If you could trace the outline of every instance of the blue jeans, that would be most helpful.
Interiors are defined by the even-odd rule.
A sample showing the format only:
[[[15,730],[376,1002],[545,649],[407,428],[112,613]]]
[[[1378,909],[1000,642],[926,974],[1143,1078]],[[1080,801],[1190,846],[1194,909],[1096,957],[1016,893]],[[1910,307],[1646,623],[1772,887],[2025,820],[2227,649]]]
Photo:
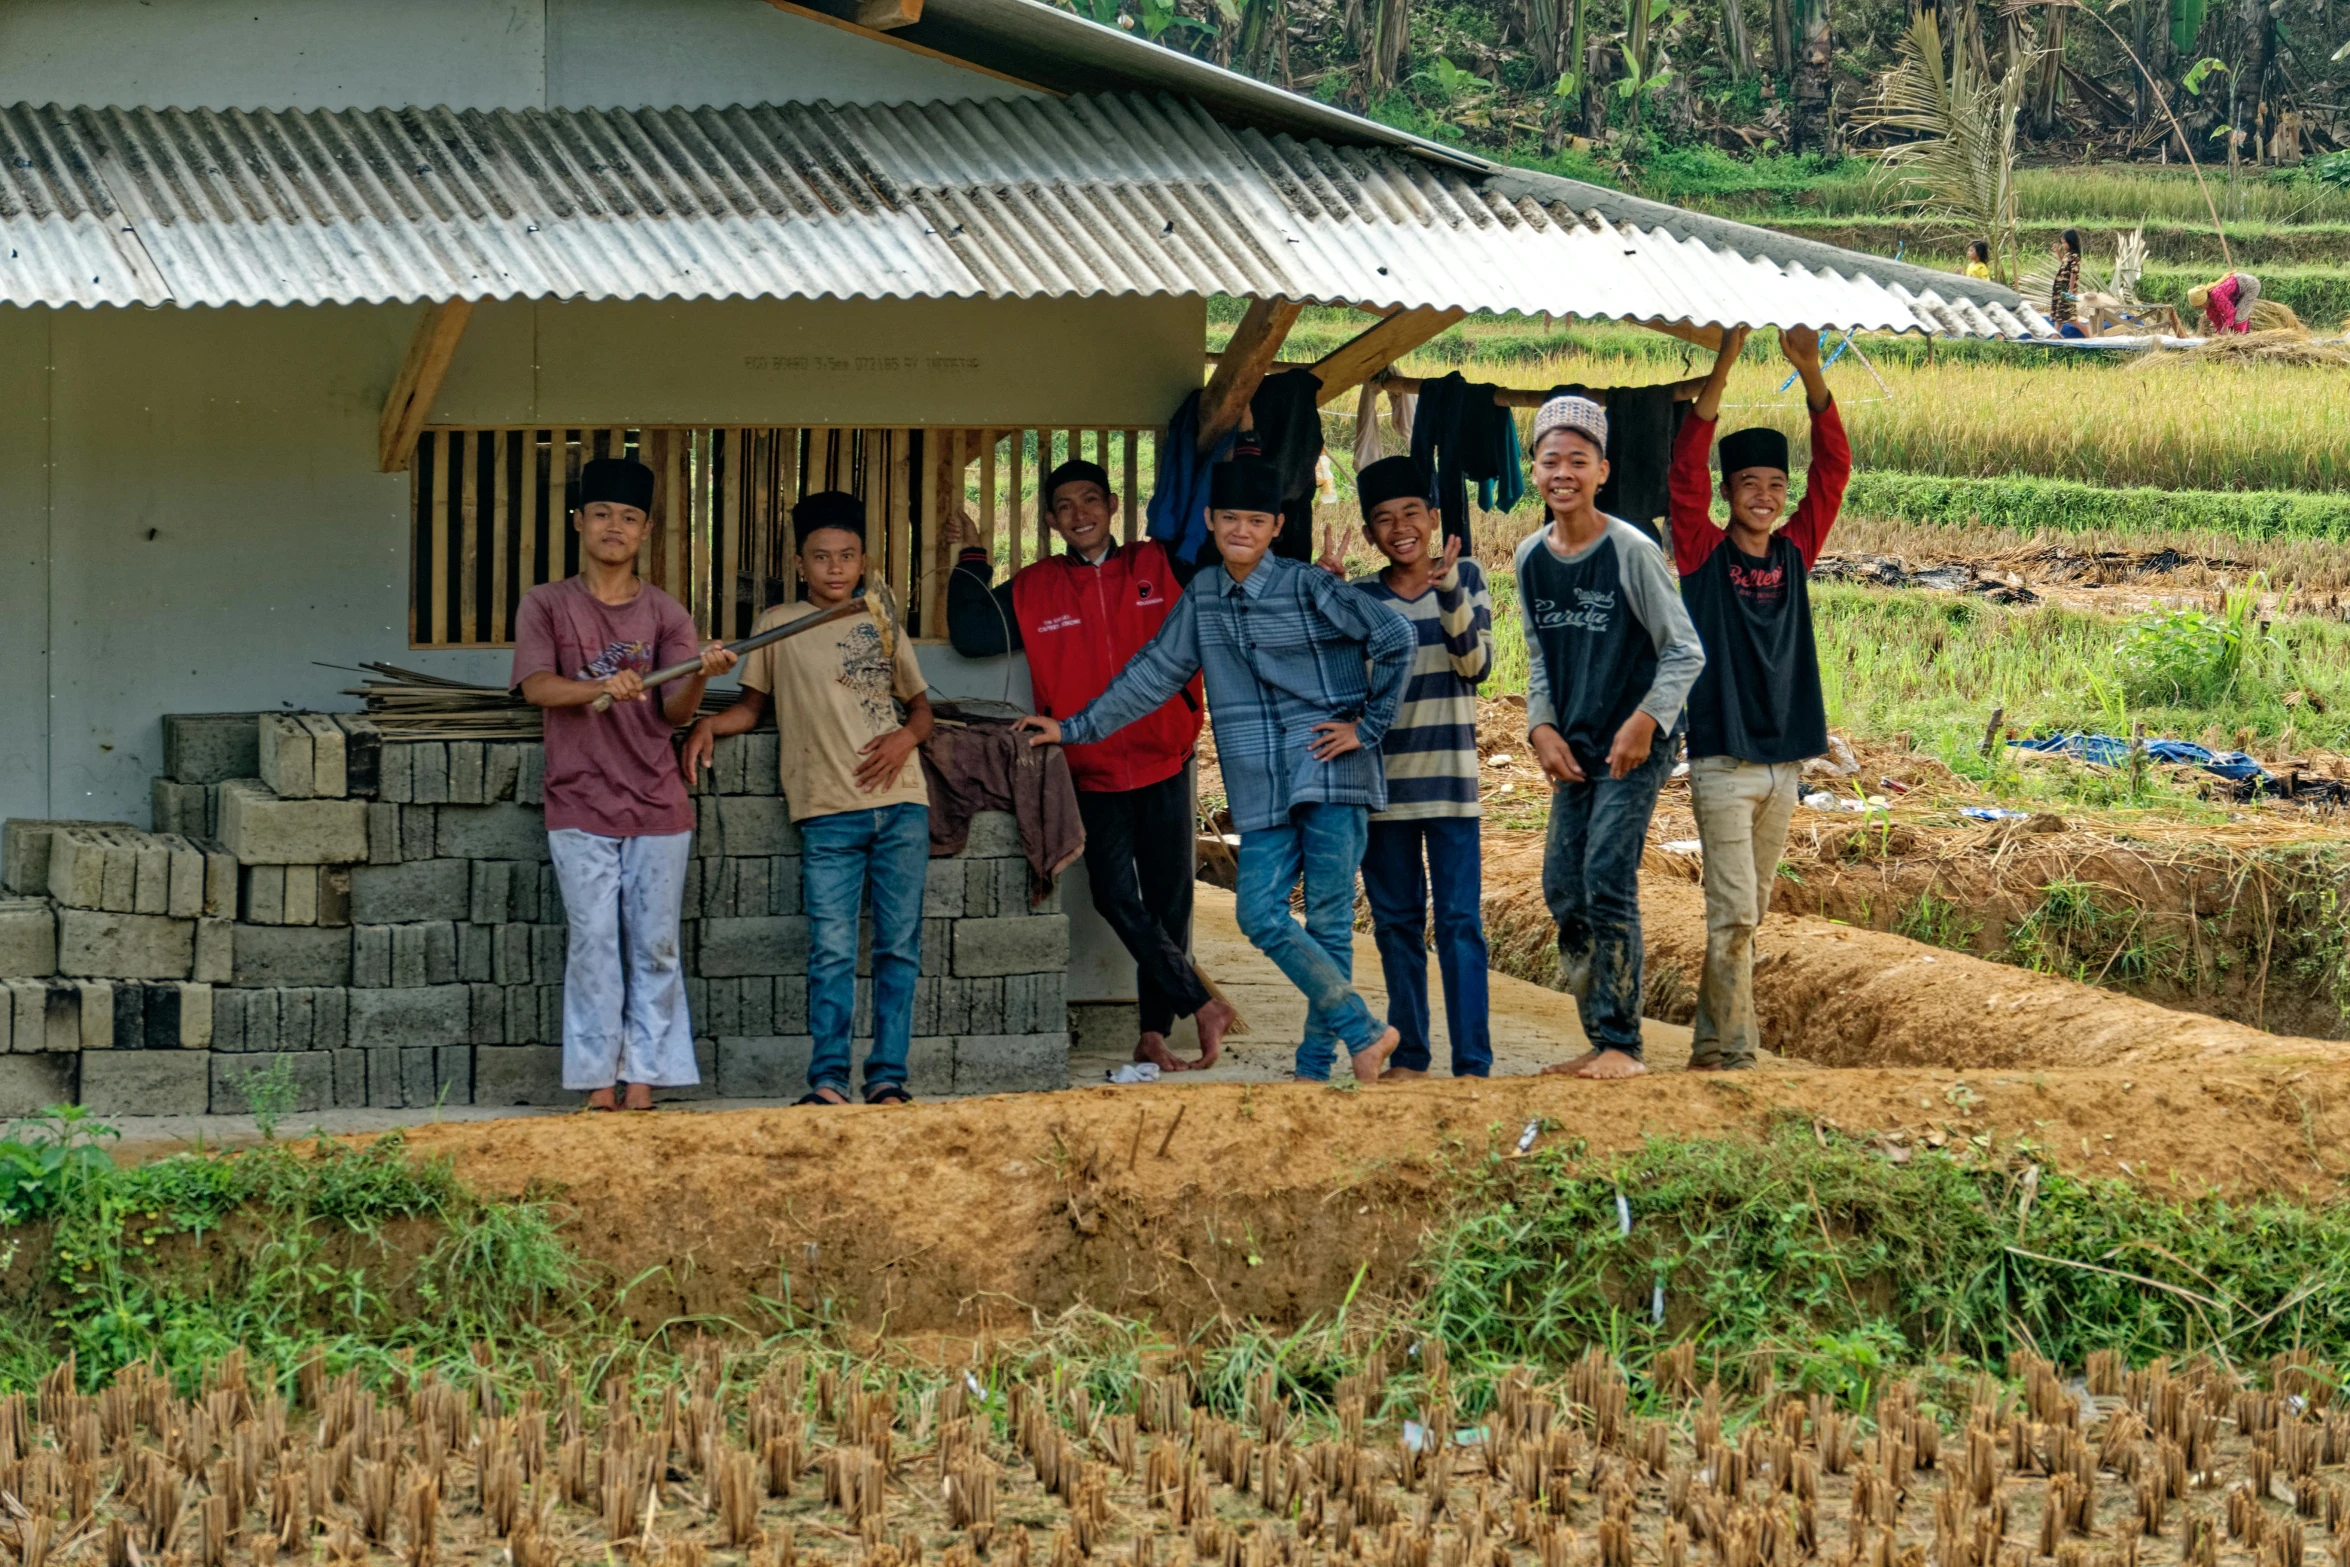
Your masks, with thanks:
[[[1296,1057],[1296,1076],[1311,1080],[1327,1080],[1340,1042],[1353,1055],[1374,1045],[1384,1031],[1351,984],[1354,886],[1368,836],[1366,807],[1308,803],[1294,808],[1288,825],[1240,834],[1235,912],[1240,930],[1308,999],[1307,1021]],[[1302,930],[1290,913],[1290,896],[1303,875],[1306,919]]]
[[[1585,782],[1555,784],[1542,874],[1545,900],[1557,927],[1561,985],[1576,994],[1582,1027],[1593,1048],[1617,1050],[1638,1059],[1642,1047],[1643,955],[1637,875],[1657,794],[1675,764],[1680,738],[1680,729],[1655,737],[1647,761],[1620,780],[1610,779],[1603,764],[1583,763],[1590,776]]]
[[[862,1075],[868,1097],[879,1084],[905,1082],[913,1005],[920,964],[921,917],[929,851],[928,810],[923,804],[905,803],[817,816],[798,824],[803,846],[803,900],[810,926],[809,1019],[813,1039],[809,1088],[849,1093],[860,919],[870,882],[874,1038]]]
[[[660,1088],[699,1083],[679,939],[684,887],[692,850],[692,832],[615,839],[572,828],[549,832],[550,854],[564,902],[569,935],[563,1001],[562,1078],[566,1090],[595,1091],[623,1082]]]
[[[1488,950],[1481,924],[1480,821],[1473,816],[1370,822],[1362,873],[1389,998],[1387,1021],[1400,1032],[1392,1066],[1425,1072],[1431,1065],[1427,960],[1430,893],[1433,889],[1434,934],[1451,1045],[1452,1076],[1489,1076],[1492,1062],[1488,1013]]]

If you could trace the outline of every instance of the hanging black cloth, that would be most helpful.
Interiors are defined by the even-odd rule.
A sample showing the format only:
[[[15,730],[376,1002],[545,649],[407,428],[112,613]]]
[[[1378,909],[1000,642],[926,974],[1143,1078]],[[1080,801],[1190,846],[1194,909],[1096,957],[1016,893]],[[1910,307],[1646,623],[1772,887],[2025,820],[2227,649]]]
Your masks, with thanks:
[[[1411,456],[1431,474],[1446,536],[1460,538],[1465,552],[1471,544],[1467,483],[1477,481],[1484,510],[1511,510],[1524,493],[1519,444],[1513,414],[1495,402],[1496,386],[1470,382],[1455,372],[1422,382],[1412,435]]]
[[[1313,557],[1313,514],[1318,464],[1325,448],[1319,402],[1322,383],[1309,369],[1294,369],[1265,377],[1250,400],[1250,418],[1254,430],[1240,433],[1235,450],[1244,454],[1252,449],[1276,470],[1281,483],[1283,527],[1271,545],[1274,554],[1303,561]]]
[[[1661,545],[1663,538],[1656,521],[1669,513],[1668,477],[1675,436],[1691,404],[1674,399],[1674,382],[1594,390],[1580,383],[1553,388],[1549,396],[1584,396],[1602,402],[1608,413],[1609,435],[1606,454],[1611,474],[1594,499],[1599,511],[1623,519]]]

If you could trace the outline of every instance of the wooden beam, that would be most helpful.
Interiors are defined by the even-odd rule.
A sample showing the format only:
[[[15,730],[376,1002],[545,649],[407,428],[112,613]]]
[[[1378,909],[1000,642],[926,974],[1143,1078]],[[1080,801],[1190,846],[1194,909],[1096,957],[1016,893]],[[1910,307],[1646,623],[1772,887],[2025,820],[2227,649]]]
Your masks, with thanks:
[[[1254,298],[1228,343],[1201,398],[1198,449],[1203,455],[1239,426],[1251,398],[1273,364],[1284,339],[1304,309],[1300,303],[1277,298]]]
[[[471,301],[455,300],[432,305],[416,328],[400,370],[384,406],[379,427],[379,455],[382,472],[406,471],[425,423],[467,324],[473,307]]]
[[[858,26],[883,31],[911,25],[922,18],[922,0],[859,0],[855,17]]]
[[[1366,379],[1464,318],[1465,310],[1420,308],[1396,310],[1310,367],[1323,383],[1317,402],[1326,406],[1360,386]]]
[[[777,10],[864,37],[886,43],[919,55],[1056,98],[1068,97],[1068,93],[1019,78],[960,57],[894,36],[890,31],[862,25],[858,22],[794,0],[766,0]]]

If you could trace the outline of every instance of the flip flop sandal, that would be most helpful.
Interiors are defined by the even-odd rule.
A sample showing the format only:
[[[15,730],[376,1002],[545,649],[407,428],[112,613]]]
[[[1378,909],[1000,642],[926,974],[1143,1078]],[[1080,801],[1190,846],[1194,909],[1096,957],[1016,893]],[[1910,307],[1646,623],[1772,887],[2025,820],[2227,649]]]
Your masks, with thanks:
[[[880,1085],[868,1091],[865,1097],[866,1103],[871,1105],[890,1104],[912,1104],[913,1098],[903,1085],[893,1082]]]
[[[811,1091],[794,1101],[794,1107],[808,1106],[831,1107],[839,1107],[846,1103],[845,1099],[841,1101],[827,1100],[817,1091]]]

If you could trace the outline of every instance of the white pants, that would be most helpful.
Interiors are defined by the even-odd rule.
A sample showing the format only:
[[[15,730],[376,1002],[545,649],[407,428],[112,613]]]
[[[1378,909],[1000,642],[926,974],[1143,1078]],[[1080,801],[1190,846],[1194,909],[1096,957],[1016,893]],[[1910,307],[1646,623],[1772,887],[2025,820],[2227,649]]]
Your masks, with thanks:
[[[661,1087],[691,1086],[699,1081],[682,972],[680,925],[684,884],[691,851],[691,832],[617,839],[572,828],[549,832],[550,851],[564,900],[569,932],[563,1003],[562,1081],[568,1090],[591,1091],[612,1087],[618,1081]]]
[[[1753,944],[1756,930],[1769,905],[1797,794],[1802,763],[1760,764],[1723,755],[1692,760],[1689,778],[1693,808],[1702,844],[1707,940],[1693,1029],[1692,1065],[1740,1068],[1753,1065],[1760,1042],[1753,1001]]]

